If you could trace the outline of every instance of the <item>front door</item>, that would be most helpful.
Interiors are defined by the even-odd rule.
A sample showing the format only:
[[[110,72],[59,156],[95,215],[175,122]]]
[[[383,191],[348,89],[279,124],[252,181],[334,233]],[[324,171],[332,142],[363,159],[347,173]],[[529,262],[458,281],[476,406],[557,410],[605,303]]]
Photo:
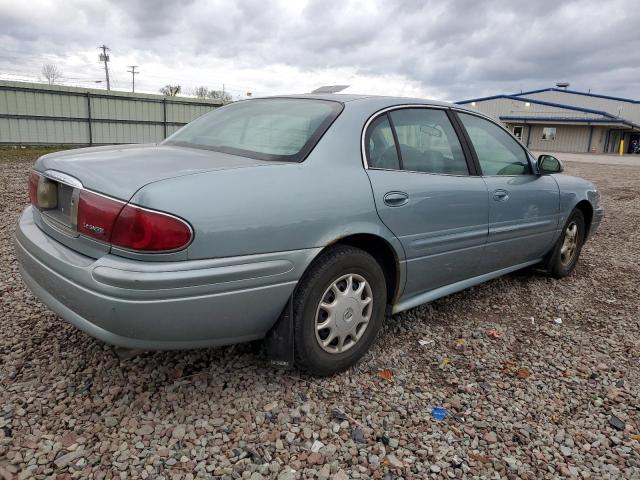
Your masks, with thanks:
[[[559,187],[553,176],[533,174],[528,152],[503,129],[486,119],[471,114],[457,113],[468,135],[488,190],[489,212],[489,234],[484,256],[487,270],[494,271],[542,258],[551,248],[558,227],[559,217]]]
[[[486,185],[480,176],[470,176],[468,162],[463,152],[460,142],[445,110],[428,108],[402,108],[383,114],[371,123],[367,130],[365,144],[369,175],[379,216],[388,228],[400,239],[406,254],[407,281],[403,297],[409,297],[448,284],[478,275],[482,268],[480,260],[487,235],[488,203]]]

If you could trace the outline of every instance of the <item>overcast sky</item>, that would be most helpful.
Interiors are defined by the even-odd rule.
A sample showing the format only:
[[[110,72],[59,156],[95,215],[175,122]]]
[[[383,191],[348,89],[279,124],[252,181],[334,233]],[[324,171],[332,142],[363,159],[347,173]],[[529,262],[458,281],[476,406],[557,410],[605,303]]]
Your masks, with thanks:
[[[155,92],[166,83],[179,84],[186,90],[201,85],[227,90],[237,97],[250,91],[257,95],[306,92],[326,84],[350,84],[347,92],[404,95],[453,100],[553,86],[556,81],[570,81],[572,89],[640,98],[640,6],[636,0],[590,1],[537,0],[532,2],[504,0],[394,1],[303,0],[297,1],[258,0],[236,1],[98,0],[30,1],[0,0],[0,78],[37,80],[43,63],[54,63],[63,71],[65,82],[101,87],[90,82],[104,78],[96,46],[106,43],[111,49],[112,88],[126,90],[131,88],[127,65],[137,64],[141,73],[135,79],[139,91]]]

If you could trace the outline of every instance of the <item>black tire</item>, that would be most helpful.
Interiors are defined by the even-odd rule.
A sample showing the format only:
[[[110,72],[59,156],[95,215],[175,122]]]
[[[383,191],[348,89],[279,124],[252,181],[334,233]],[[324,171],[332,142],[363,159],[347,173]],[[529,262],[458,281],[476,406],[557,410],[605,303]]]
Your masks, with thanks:
[[[579,258],[585,237],[585,222],[583,213],[578,209],[574,209],[563,227],[562,232],[553,249],[552,249],[544,263],[545,268],[550,275],[559,279],[567,276],[572,273]],[[577,244],[571,258],[564,258],[562,252],[562,248],[568,233],[568,228],[573,224],[577,227],[576,240]]]
[[[360,357],[369,349],[382,325],[386,311],[387,295],[385,276],[378,262],[368,253],[360,249],[345,245],[337,245],[326,250],[313,262],[299,283],[293,297],[294,350],[296,366],[313,375],[324,376],[333,374],[344,370],[355,364]],[[316,337],[316,315],[321,301],[325,298],[327,290],[340,276],[353,274],[363,277],[370,288],[372,300],[369,321],[359,339],[346,351],[331,353],[324,350]]]

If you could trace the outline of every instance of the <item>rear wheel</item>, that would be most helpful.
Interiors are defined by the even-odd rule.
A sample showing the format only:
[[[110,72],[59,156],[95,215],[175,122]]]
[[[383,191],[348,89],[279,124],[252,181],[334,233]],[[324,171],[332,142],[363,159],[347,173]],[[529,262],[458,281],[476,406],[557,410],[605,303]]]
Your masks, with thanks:
[[[579,257],[584,242],[585,230],[585,223],[583,213],[576,208],[569,217],[564,227],[561,235],[545,263],[545,267],[550,274],[557,278],[562,278],[570,274],[574,269]]]
[[[293,299],[295,357],[296,363],[301,369],[316,375],[329,375],[343,370],[354,364],[371,346],[382,324],[387,303],[385,278],[381,267],[369,253],[355,247],[338,245],[322,253],[313,263],[300,282]]]

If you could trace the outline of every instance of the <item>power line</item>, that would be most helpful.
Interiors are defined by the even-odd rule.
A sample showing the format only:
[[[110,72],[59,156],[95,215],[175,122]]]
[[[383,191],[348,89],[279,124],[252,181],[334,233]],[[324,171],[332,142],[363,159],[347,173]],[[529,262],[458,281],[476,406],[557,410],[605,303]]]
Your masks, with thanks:
[[[135,75],[141,73],[138,71],[136,71],[137,65],[130,65],[131,70],[126,70],[132,74],[132,93],[135,93]]]
[[[101,53],[99,57],[100,61],[104,62],[105,73],[106,79],[107,90],[110,90],[110,86],[109,73],[108,69],[109,55],[108,56],[107,52],[109,49],[106,45],[102,44],[104,45],[97,47],[102,50],[102,55]]]

